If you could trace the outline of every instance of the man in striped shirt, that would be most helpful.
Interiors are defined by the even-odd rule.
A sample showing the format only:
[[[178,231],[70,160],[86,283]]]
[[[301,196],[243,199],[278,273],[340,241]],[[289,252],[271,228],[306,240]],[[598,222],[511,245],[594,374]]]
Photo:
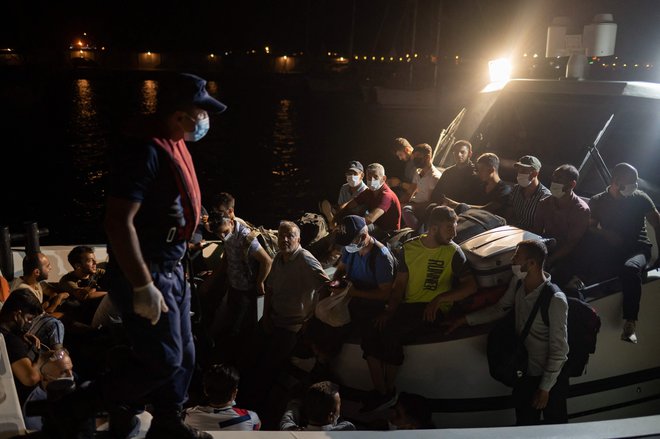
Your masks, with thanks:
[[[539,174],[541,167],[541,163],[539,159],[531,155],[527,155],[520,158],[513,166],[517,172],[517,183],[513,188],[510,203],[506,217],[508,223],[514,226],[527,230],[532,230],[534,225],[535,213],[540,201],[551,195],[549,190],[539,181]]]

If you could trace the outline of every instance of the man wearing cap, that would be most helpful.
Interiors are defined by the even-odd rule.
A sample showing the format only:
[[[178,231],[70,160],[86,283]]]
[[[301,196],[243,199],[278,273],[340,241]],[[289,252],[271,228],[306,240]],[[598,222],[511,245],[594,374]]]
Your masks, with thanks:
[[[115,437],[128,437],[135,429],[134,409],[146,402],[153,406],[153,419],[146,438],[211,438],[209,434],[188,427],[181,420],[180,413],[186,400],[195,360],[190,314],[191,303],[190,290],[181,261],[200,217],[201,197],[193,163],[185,142],[198,142],[209,130],[209,113],[222,113],[227,107],[208,94],[205,80],[197,76],[183,73],[161,83],[159,91],[157,113],[145,116],[125,128],[123,140],[112,153],[113,162],[104,224],[108,239],[110,296],[122,315],[123,326],[135,357],[134,370],[110,373],[115,379],[102,380],[103,397],[110,405],[110,429]]]
[[[386,178],[384,167],[378,163],[373,163],[368,165],[366,174],[367,178],[367,185],[369,190],[365,190],[338,211],[335,217],[335,223],[339,223],[339,220],[349,213],[354,208],[360,205],[366,206],[367,210],[365,217],[367,225],[373,224],[372,232],[376,237],[383,236],[389,231],[400,229],[401,213],[401,207],[398,198],[386,183]]]
[[[336,212],[345,206],[348,202],[368,188],[363,181],[364,177],[364,169],[362,164],[358,161],[350,161],[345,172],[346,183],[341,186],[338,198],[337,205],[333,206],[328,200],[323,200],[320,204],[320,209],[330,224],[332,223]],[[349,213],[356,214],[363,214],[365,210],[362,206],[357,206]]]
[[[551,195],[549,190],[539,181],[539,172],[541,168],[541,163],[537,157],[527,155],[520,158],[513,166],[517,172],[517,183],[513,188],[506,218],[509,224],[527,230],[532,230],[534,226],[535,213],[540,201]]]
[[[432,149],[430,145],[426,144],[418,144],[413,149],[412,159],[417,169],[417,171],[413,180],[410,202],[403,206],[402,213],[406,226],[410,227],[417,231],[421,217],[423,219],[424,212],[430,201],[432,192],[440,179],[443,173],[432,164]]]
[[[367,362],[375,390],[365,402],[363,411],[371,411],[386,407],[395,401],[396,393],[394,386],[397,369],[404,361],[403,344],[412,335],[434,327],[451,309],[454,302],[459,301],[477,292],[477,283],[470,271],[463,250],[452,240],[456,236],[457,216],[453,209],[446,206],[437,206],[431,212],[427,221],[428,232],[405,242],[398,257],[397,272],[389,302],[384,312],[377,318],[376,327],[363,337],[364,356]]]

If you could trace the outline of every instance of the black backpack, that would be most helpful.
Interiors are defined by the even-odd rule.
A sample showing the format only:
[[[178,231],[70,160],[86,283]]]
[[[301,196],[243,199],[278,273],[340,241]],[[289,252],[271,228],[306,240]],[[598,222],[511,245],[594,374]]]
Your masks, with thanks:
[[[568,359],[564,366],[568,371],[570,377],[578,377],[584,374],[589,359],[589,355],[595,353],[597,340],[597,335],[601,326],[601,319],[597,311],[590,305],[580,298],[567,296],[568,308],[567,327],[569,350]],[[551,299],[555,292],[561,291],[556,285],[549,283],[542,293],[544,295],[540,309],[542,318],[545,324],[549,327],[549,319],[548,312]]]

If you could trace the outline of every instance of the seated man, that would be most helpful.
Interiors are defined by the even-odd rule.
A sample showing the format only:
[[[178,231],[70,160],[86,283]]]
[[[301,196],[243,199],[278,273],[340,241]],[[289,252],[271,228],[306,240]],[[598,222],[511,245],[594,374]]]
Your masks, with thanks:
[[[432,163],[432,148],[427,144],[421,144],[415,146],[413,150],[413,161],[418,169],[413,180],[412,189],[412,193],[408,203],[403,206],[402,214],[407,227],[417,230],[420,222],[419,218],[423,218],[425,210],[430,201],[432,193],[442,174]]]
[[[318,261],[310,252],[300,246],[300,230],[296,224],[290,221],[281,221],[278,230],[278,244],[280,250],[273,261],[267,281],[264,303],[263,316],[259,323],[251,348],[253,358],[244,358],[241,374],[246,378],[247,384],[244,395],[247,400],[247,405],[253,404],[259,413],[265,411],[258,409],[267,402],[263,392],[267,392],[288,361],[297,343],[300,331],[312,316],[319,292],[330,280]]]
[[[620,163],[613,167],[611,185],[603,192],[592,197],[589,202],[591,213],[590,229],[585,244],[576,259],[583,262],[584,267],[580,271],[590,273],[590,281],[600,281],[609,278],[614,274],[620,277],[623,296],[623,318],[624,322],[621,339],[633,343],[637,343],[636,325],[641,300],[642,272],[646,269],[651,257],[651,244],[646,231],[645,218],[655,230],[656,245],[660,244],[660,215],[654,203],[646,193],[638,189],[637,181],[638,175],[636,168],[627,163]]]
[[[47,281],[52,267],[50,261],[46,255],[42,253],[37,253],[30,255],[26,255],[23,259],[23,276],[17,277],[10,283],[10,290],[13,291],[20,288],[26,288],[31,291],[43,306],[44,311],[52,314],[57,312],[57,317],[62,316],[59,307],[70,295],[65,292],[57,292]]]
[[[362,164],[358,161],[350,161],[345,173],[346,182],[341,186],[336,205],[332,205],[328,200],[323,200],[320,204],[320,209],[326,218],[329,224],[333,223],[335,213],[345,206],[348,202],[368,188],[363,181],[364,177],[364,170]],[[362,206],[358,206],[350,212],[350,214],[363,215],[365,210]]]
[[[472,208],[483,209],[500,216],[504,215],[506,208],[509,203],[509,199],[511,192],[511,187],[502,180],[499,176],[499,169],[500,161],[498,156],[492,153],[484,153],[477,159],[476,168],[476,175],[480,183],[475,191],[474,196],[476,200],[476,204],[469,203],[466,208]],[[461,200],[456,200],[446,197],[438,197],[438,203],[456,209],[460,204],[465,202]]]
[[[535,215],[534,226],[532,231],[546,238],[553,238],[557,241],[546,262],[556,284],[562,286],[569,280],[573,264],[571,257],[574,249],[578,246],[589,226],[590,210],[586,202],[573,192],[579,178],[579,172],[575,167],[569,164],[565,164],[560,166],[554,171],[550,188],[551,196],[544,199],[540,202]]]
[[[91,324],[92,319],[99,304],[107,292],[100,284],[105,273],[105,269],[98,267],[93,247],[81,245],[73,248],[69,253],[67,258],[73,269],[61,278],[58,285],[60,289],[68,294],[79,302],[80,308],[76,310],[76,319],[81,322],[87,324]]]
[[[417,168],[412,158],[413,148],[407,139],[403,138],[395,138],[392,144],[392,150],[400,162],[401,160],[404,164],[403,174],[399,177],[392,177],[388,179],[388,183],[398,198],[401,204],[408,202],[413,188],[412,189],[413,180],[417,172]]]
[[[527,155],[522,157],[513,165],[517,172],[517,183],[513,188],[508,208],[505,217],[508,223],[521,229],[530,230],[533,228],[534,224],[535,213],[540,201],[549,196],[550,192],[539,180],[539,174],[541,167],[541,162],[534,156]]]
[[[395,261],[389,249],[369,235],[367,226],[364,218],[354,215],[343,217],[336,242],[343,247],[341,259],[333,276],[333,280],[346,280],[351,283],[347,293],[350,298],[349,307],[352,325],[347,325],[349,330],[356,326],[362,335],[366,328],[373,325],[373,320],[382,313],[390,295],[395,272]],[[339,352],[349,332],[341,328],[330,327],[316,319],[312,319],[306,331],[316,355],[318,366],[323,369]]]
[[[235,407],[235,402],[238,393],[239,377],[238,371],[232,366],[221,364],[215,364],[203,373],[203,383],[204,393],[208,399],[208,405],[191,407],[184,411],[184,423],[203,431],[255,431],[261,429],[261,422],[256,412]]]
[[[43,313],[42,307],[34,293],[25,287],[12,291],[0,310],[0,333],[4,336],[10,365],[19,399],[19,404],[23,404],[30,393],[41,380],[39,357],[37,353],[40,347],[40,341],[33,335],[25,335],[34,318]]]
[[[454,302],[459,301],[475,293],[477,289],[476,281],[469,270],[466,257],[460,247],[452,241],[456,234],[457,216],[453,209],[446,206],[438,206],[432,210],[427,221],[428,233],[407,241],[399,255],[398,269],[390,301],[386,310],[378,319],[377,326],[364,337],[363,344],[364,353],[375,390],[365,402],[362,411],[371,411],[387,407],[395,401],[396,393],[394,386],[397,369],[403,362],[403,341],[411,334],[427,329],[432,329],[451,309]]]
[[[466,140],[458,140],[452,145],[451,149],[455,164],[444,170],[437,184],[431,194],[430,201],[435,203],[442,204],[442,200],[446,198],[469,204],[478,204],[479,200],[478,194],[480,189],[479,179],[477,176],[475,166],[471,160],[472,154],[472,144]]]
[[[341,401],[338,384],[328,381],[322,381],[311,385],[306,391],[302,399],[294,399],[289,402],[285,412],[280,421],[279,429],[283,431],[297,430],[314,431],[348,431],[357,429],[350,421],[339,421],[341,410]]]
[[[384,167],[378,163],[372,163],[367,168],[367,181],[369,190],[365,190],[340,210],[335,217],[335,225],[352,209],[360,205],[364,205],[368,208],[364,219],[370,227],[370,231],[377,239],[386,235],[387,232],[399,229],[401,220],[401,208],[398,198],[391,190],[386,182],[386,178]]]

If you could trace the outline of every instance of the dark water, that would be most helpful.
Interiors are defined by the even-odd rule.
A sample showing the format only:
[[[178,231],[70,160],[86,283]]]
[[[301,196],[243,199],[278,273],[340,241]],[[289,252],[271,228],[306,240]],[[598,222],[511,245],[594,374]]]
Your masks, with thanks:
[[[441,130],[452,118],[454,110],[387,110],[364,102],[359,93],[333,93],[319,95],[310,91],[303,77],[267,77],[247,80],[207,77],[209,92],[229,106],[227,112],[212,118],[210,132],[202,141],[190,145],[205,203],[215,193],[226,190],[237,198],[236,212],[256,224],[274,227],[280,219],[295,219],[307,211],[318,211],[317,202],[323,198],[335,199],[342,183],[345,163],[356,158],[366,165],[371,162],[381,162],[389,175],[401,175],[400,165],[389,151],[390,140],[401,135],[414,143],[426,142],[434,145]],[[34,220],[51,232],[41,241],[45,244],[105,242],[102,226],[107,172],[106,159],[111,138],[124,118],[133,114],[153,112],[157,106],[159,81],[164,79],[156,73],[103,73],[67,72],[54,74],[27,72],[2,72],[0,99],[3,109],[2,209],[0,213],[0,225],[8,225],[12,233],[22,231],[24,220]]]

